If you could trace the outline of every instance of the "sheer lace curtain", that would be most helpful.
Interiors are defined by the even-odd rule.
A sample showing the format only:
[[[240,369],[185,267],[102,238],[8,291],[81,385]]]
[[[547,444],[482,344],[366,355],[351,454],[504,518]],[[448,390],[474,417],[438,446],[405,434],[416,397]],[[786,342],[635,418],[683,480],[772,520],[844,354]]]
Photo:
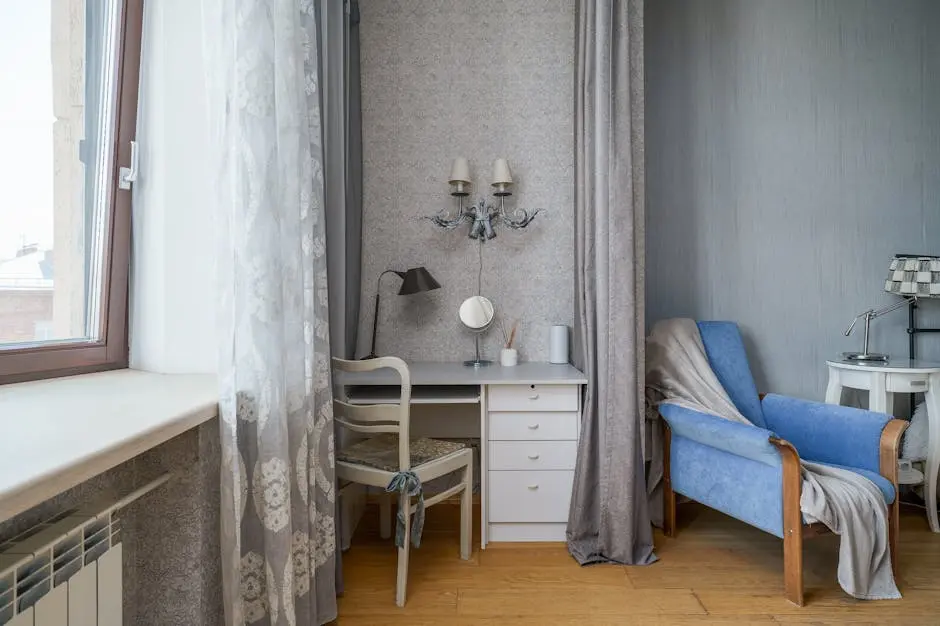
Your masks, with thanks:
[[[220,403],[223,450],[222,475],[222,527],[223,591],[227,624],[294,625],[322,624],[335,618],[335,495],[332,404],[330,384],[328,302],[325,249],[321,136],[317,68],[317,29],[313,0],[202,0],[211,144],[216,151],[211,180],[217,203]]]

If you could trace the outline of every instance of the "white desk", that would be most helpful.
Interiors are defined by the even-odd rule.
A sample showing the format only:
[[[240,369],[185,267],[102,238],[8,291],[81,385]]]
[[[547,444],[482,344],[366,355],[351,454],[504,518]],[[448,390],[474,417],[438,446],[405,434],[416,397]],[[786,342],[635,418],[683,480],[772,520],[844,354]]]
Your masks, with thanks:
[[[930,527],[933,532],[940,532],[937,507],[937,486],[940,469],[940,363],[935,363],[904,359],[894,359],[883,363],[828,360],[829,378],[825,401],[830,404],[840,404],[843,387],[869,391],[869,410],[893,415],[893,397],[895,393],[924,393],[929,421],[928,456],[925,469],[925,501]]]
[[[481,544],[484,548],[489,541],[564,541],[581,423],[581,393],[587,377],[573,366],[542,363],[523,363],[514,367],[491,366],[479,368],[466,367],[458,363],[410,362],[413,404],[480,404]],[[364,373],[339,373],[335,382],[344,387],[351,403],[379,403],[398,400],[397,374],[390,369]]]

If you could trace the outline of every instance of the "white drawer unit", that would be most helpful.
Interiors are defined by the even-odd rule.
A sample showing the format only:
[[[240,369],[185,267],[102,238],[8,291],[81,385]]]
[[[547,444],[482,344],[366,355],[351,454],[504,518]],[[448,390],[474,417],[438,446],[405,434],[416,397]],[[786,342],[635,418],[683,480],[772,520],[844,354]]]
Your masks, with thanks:
[[[488,440],[526,441],[539,440],[577,440],[579,433],[579,421],[577,412],[543,412],[539,411],[525,412],[501,412],[489,411],[488,416]]]
[[[578,385],[549,384],[551,385],[530,384],[528,385],[500,385],[491,387],[489,397],[489,409],[495,411],[579,411],[579,390]]]
[[[563,523],[567,521],[574,471],[489,471],[488,476],[489,521],[493,523]]]
[[[564,541],[578,450],[580,419],[581,384],[560,381],[554,384],[529,383],[523,384],[489,385],[486,396],[485,445],[482,449],[486,471],[483,475],[485,496],[482,502],[484,514],[483,547],[490,541],[524,542],[529,541]]]
[[[489,470],[574,470],[577,454],[577,441],[489,441]]]

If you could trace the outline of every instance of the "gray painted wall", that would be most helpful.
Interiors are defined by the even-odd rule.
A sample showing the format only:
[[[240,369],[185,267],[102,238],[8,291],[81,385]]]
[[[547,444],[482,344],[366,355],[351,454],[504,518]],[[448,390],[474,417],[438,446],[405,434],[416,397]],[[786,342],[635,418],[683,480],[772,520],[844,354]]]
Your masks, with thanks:
[[[646,6],[646,136],[648,217],[647,312],[649,323],[670,316],[736,320],[742,325],[760,389],[819,399],[824,396],[827,356],[860,348],[861,336],[843,338],[842,333],[856,313],[894,301],[882,291],[888,263],[895,252],[940,254],[940,5],[935,0],[872,1],[848,0],[650,0]],[[873,348],[907,356],[906,313],[904,309],[873,322]],[[920,357],[940,360],[940,335],[919,338]],[[924,304],[922,318],[940,326],[940,300]]]
[[[499,314],[526,318],[519,346],[523,360],[547,360],[549,326],[573,323],[573,91],[574,3],[567,0],[400,0],[361,0],[361,44],[364,174],[363,259],[359,354],[368,352],[376,277],[383,270],[425,265],[443,286],[439,291],[408,297],[396,297],[399,283],[393,276],[384,278],[378,352],[414,359],[449,360],[468,358],[473,340],[457,323],[459,302],[476,293],[478,248],[467,236],[467,227],[446,233],[419,218],[452,206],[447,181],[452,158],[463,155],[470,160],[476,194],[488,194],[494,158],[507,157],[513,170],[517,206],[547,209],[525,232],[500,231],[496,239],[485,244],[482,293],[492,299]],[[501,334],[494,328],[484,341],[486,356],[497,359]]]

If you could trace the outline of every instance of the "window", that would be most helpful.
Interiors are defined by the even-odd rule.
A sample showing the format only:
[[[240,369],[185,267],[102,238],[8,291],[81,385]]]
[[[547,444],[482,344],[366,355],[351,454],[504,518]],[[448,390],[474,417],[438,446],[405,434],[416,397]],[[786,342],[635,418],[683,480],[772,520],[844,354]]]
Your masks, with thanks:
[[[19,0],[0,3],[0,297],[0,383],[125,367],[127,363],[127,305],[131,196],[128,184],[119,185],[123,165],[129,172],[136,122],[142,14],[142,0]]]

